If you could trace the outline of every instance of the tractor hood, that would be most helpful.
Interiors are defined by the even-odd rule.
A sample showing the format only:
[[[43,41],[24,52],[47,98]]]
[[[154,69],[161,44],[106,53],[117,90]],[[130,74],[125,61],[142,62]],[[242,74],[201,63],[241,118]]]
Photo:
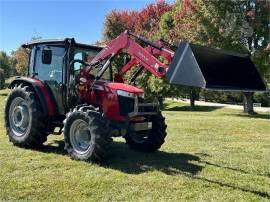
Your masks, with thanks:
[[[266,91],[266,86],[259,74],[254,64],[248,55],[243,55],[201,46],[196,45],[181,41],[175,54],[166,76],[169,82],[174,84],[205,88],[215,90],[242,91]]]
[[[106,84],[106,86],[113,90],[121,90],[126,91],[131,93],[140,94],[144,93],[144,91],[140,89],[133,86],[122,83],[116,83],[110,82]]]

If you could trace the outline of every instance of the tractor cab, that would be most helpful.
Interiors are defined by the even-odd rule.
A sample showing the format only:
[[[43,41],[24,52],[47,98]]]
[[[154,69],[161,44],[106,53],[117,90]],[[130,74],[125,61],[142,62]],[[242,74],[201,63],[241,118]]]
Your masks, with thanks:
[[[48,90],[55,103],[57,114],[64,114],[68,109],[70,104],[76,100],[76,96],[72,90],[72,85],[76,85],[75,81],[75,77],[79,74],[81,64],[77,62],[73,63],[70,67],[70,61],[76,60],[91,61],[91,59],[95,57],[96,54],[102,50],[102,47],[91,45],[76,43],[74,39],[65,38],[67,39],[39,40],[35,40],[28,43],[21,45],[25,48],[29,48],[31,52],[30,56],[28,72],[28,76],[41,81],[48,87]]]

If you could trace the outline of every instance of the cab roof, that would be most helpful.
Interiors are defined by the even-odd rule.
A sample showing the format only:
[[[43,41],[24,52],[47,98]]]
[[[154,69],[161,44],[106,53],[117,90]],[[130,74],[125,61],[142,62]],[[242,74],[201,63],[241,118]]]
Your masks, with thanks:
[[[77,43],[74,38],[65,38],[63,39],[40,39],[32,40],[26,43],[22,44],[22,47],[25,48],[30,48],[35,45],[40,44],[60,44],[73,43],[75,47],[90,49],[95,49],[100,50],[106,46],[98,45],[92,45],[80,43]]]

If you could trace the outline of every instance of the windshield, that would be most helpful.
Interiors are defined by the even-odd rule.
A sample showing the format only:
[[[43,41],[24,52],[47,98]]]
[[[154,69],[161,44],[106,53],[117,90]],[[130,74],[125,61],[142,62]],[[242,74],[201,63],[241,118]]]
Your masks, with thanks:
[[[88,63],[90,63],[93,59],[100,51],[101,50],[93,49],[84,49],[78,48],[74,50],[74,55],[73,60],[82,60]],[[110,79],[110,74],[109,67],[104,73],[100,79],[103,80],[109,81]],[[84,67],[81,63],[77,62],[75,62],[73,67],[75,72],[80,70],[81,66],[83,69]],[[97,74],[99,69],[97,69],[93,68],[90,73],[90,75],[94,78]]]
[[[79,49],[75,49],[74,54],[74,58],[72,59],[77,60],[82,60],[86,62],[90,63],[95,56],[99,53],[99,50],[93,49],[81,49],[77,48]],[[81,63],[75,62],[74,65],[74,69],[75,71],[80,69],[81,65]]]

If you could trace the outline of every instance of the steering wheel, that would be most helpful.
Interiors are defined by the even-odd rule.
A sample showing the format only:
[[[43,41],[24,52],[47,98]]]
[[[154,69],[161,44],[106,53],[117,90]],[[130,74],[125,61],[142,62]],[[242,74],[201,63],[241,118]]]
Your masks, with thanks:
[[[79,59],[74,59],[76,60],[72,60],[70,63],[70,66],[74,64],[76,62],[78,62],[86,66],[90,66],[90,64],[84,61]]]
[[[79,72],[79,71],[72,69],[72,73],[70,75],[70,88],[72,89],[70,93],[77,97],[79,94],[79,87],[80,77],[80,73],[76,73],[78,72]],[[84,61],[79,59],[75,59],[70,62],[70,67],[71,67],[77,62],[85,66],[89,66],[91,64],[88,64],[88,63]]]

